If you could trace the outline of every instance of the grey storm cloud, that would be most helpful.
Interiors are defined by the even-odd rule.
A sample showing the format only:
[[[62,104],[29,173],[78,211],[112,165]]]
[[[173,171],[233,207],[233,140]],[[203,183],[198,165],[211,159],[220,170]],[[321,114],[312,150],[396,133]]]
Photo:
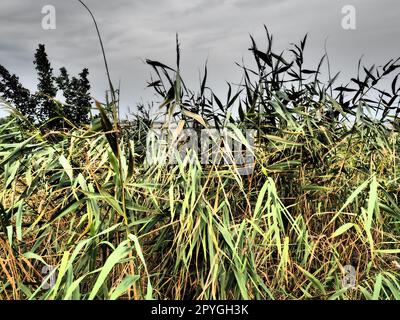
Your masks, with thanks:
[[[234,62],[251,62],[249,34],[253,35],[260,44],[265,42],[263,24],[267,26],[274,35],[276,50],[280,51],[288,47],[290,43],[300,41],[305,34],[309,32],[309,42],[306,50],[306,64],[315,65],[323,54],[325,42],[334,71],[341,70],[344,78],[355,75],[358,58],[364,55],[366,64],[384,64],[388,59],[400,57],[400,21],[398,17],[400,6],[399,0],[303,0],[191,0],[118,0],[110,1],[86,0],[98,21],[107,52],[113,81],[121,84],[121,101],[124,111],[142,101],[153,99],[153,92],[146,88],[146,81],[150,79],[151,70],[143,61],[147,58],[173,64],[175,60],[175,34],[179,33],[182,50],[182,63],[183,77],[191,87],[198,86],[200,72],[208,60],[210,86],[223,95],[227,81],[237,83],[241,80],[241,72]],[[55,70],[63,66],[75,74],[85,67],[89,68],[92,87],[92,95],[101,100],[104,96],[107,84],[102,58],[94,27],[88,14],[76,0],[2,0],[0,4],[0,64],[19,76],[24,85],[32,90],[37,86],[32,59],[38,43],[44,43]],[[349,31],[341,27],[342,7],[349,4],[356,8],[357,29]],[[42,15],[41,10],[44,5],[53,5],[56,9],[56,30],[43,30],[41,26]]]

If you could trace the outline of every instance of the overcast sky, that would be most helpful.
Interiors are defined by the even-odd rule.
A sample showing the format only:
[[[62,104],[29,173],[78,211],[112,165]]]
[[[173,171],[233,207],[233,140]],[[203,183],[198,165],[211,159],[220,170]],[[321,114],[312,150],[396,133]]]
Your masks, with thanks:
[[[354,75],[359,57],[363,55],[366,64],[384,64],[388,59],[400,56],[400,1],[396,0],[197,0],[115,0],[111,1],[85,0],[98,20],[108,57],[113,83],[121,82],[122,108],[134,107],[138,102],[152,100],[153,92],[145,87],[152,69],[143,62],[148,57],[174,66],[175,58],[175,33],[179,32],[182,49],[182,76],[191,87],[198,85],[200,72],[204,69],[204,63],[208,59],[209,83],[219,93],[225,93],[226,81],[238,83],[242,74],[234,62],[251,62],[249,34],[253,35],[260,44],[265,41],[263,25],[267,25],[274,35],[276,51],[287,48],[291,42],[299,42],[305,34],[309,32],[309,40],[306,52],[306,64],[313,66],[324,53],[324,44],[326,40],[333,71],[342,70],[344,75]],[[25,86],[32,90],[36,89],[36,75],[32,61],[38,43],[45,44],[54,69],[65,66],[71,74],[77,74],[84,66],[89,68],[93,96],[102,101],[107,85],[102,58],[94,27],[88,14],[76,0],[0,0],[0,61],[9,71],[18,75]],[[53,5],[56,9],[56,30],[42,30],[42,7],[46,5]],[[353,5],[356,9],[356,30],[343,30],[342,25],[342,8],[346,5]]]

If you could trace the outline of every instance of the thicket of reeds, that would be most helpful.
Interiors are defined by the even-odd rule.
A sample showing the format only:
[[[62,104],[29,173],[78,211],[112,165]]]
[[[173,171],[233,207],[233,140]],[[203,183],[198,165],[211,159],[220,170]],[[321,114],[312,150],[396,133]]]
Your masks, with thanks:
[[[197,90],[187,88],[181,76],[179,43],[177,47],[177,65],[172,67],[147,59],[155,78],[148,84],[160,95],[164,122],[178,124],[172,133],[188,128],[200,130],[206,127],[229,128],[245,145],[243,130],[255,129],[254,162],[250,175],[240,175],[235,165],[204,165],[192,154],[174,164],[146,163],[146,140],[153,121],[143,106],[129,124],[118,119],[118,92],[113,91],[107,103],[96,102],[98,114],[89,126],[77,127],[72,124],[66,130],[46,131],[28,122],[16,111],[0,128],[0,299],[400,299],[400,243],[400,160],[398,80],[400,60],[392,60],[382,66],[364,67],[359,63],[359,72],[345,85],[338,83],[337,76],[329,72],[329,60],[325,56],[315,70],[304,69],[303,60],[306,38],[283,53],[274,52],[272,35],[266,30],[266,46],[258,46],[252,38],[250,51],[254,56],[253,66],[238,65],[244,70],[241,85],[229,85],[226,97],[217,96],[207,85],[207,67]],[[356,269],[356,283],[354,288],[344,287],[342,281],[348,264]],[[55,281],[49,288],[49,278],[53,273]]]

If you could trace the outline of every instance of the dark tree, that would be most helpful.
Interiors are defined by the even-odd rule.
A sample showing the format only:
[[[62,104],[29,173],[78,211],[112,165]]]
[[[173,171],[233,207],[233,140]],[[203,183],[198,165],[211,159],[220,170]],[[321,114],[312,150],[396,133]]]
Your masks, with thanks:
[[[76,104],[77,108],[76,113],[77,118],[76,119],[78,124],[83,123],[89,123],[89,115],[91,106],[91,102],[90,89],[91,88],[90,83],[88,79],[89,72],[86,67],[79,75],[80,76],[79,81],[79,87]]]
[[[35,111],[36,103],[34,97],[30,94],[29,90],[23,87],[16,75],[11,75],[7,69],[0,65],[0,94],[5,101],[14,105],[21,114],[27,118],[31,122],[35,122],[36,109]]]
[[[60,71],[60,75],[57,79],[57,83],[60,90],[62,90],[65,98],[64,115],[65,117],[76,125],[84,124],[89,122],[89,115],[91,104],[91,99],[89,91],[90,89],[90,84],[88,79],[89,71],[85,68],[79,75],[79,79],[74,76],[71,80],[66,69],[61,67]]]
[[[60,74],[56,79],[57,84],[59,89],[63,92],[63,96],[65,97],[65,104],[63,108],[63,116],[68,119],[71,120],[73,119],[73,105],[72,107],[73,99],[73,93],[71,90],[71,84],[67,70],[64,67],[60,69]]]
[[[36,101],[38,109],[39,109],[38,116],[40,122],[48,121],[48,128],[56,128],[61,126],[62,122],[59,117],[62,116],[62,111],[59,105],[55,102],[54,97],[55,99],[57,93],[57,89],[54,82],[53,70],[49,61],[43,44],[39,44],[39,47],[36,52],[35,57],[34,63],[36,66],[38,77],[38,91],[36,94]]]
[[[34,62],[38,77],[38,91],[33,95],[25,88],[21,84],[17,76],[11,75],[6,68],[0,66],[0,96],[7,102],[12,104],[32,123],[38,123],[49,129],[58,129],[68,124],[63,119],[65,118],[77,126],[90,122],[89,115],[91,106],[90,85],[88,78],[89,72],[86,68],[76,77],[71,78],[65,68],[60,68],[60,74],[57,78],[53,76],[53,70],[47,56],[44,45],[40,44],[36,52]],[[62,91],[65,98],[65,106],[55,100],[58,90]]]

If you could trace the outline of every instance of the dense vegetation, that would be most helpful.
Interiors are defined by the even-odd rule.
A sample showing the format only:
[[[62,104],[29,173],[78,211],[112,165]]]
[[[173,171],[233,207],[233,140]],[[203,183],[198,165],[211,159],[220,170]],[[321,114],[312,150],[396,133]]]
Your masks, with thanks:
[[[338,77],[329,73],[329,59],[325,56],[315,70],[305,69],[303,57],[306,38],[283,54],[273,52],[272,37],[267,31],[267,47],[261,49],[252,38],[253,66],[243,66],[243,83],[238,87],[229,84],[226,100],[216,96],[207,85],[207,67],[198,91],[189,90],[180,76],[180,50],[177,44],[177,65],[173,68],[159,62],[147,60],[156,78],[149,83],[161,97],[166,123],[178,123],[177,131],[183,128],[229,127],[244,144],[241,130],[252,129],[257,132],[254,149],[255,163],[251,175],[239,175],[235,165],[204,165],[186,158],[174,165],[146,163],[146,138],[153,121],[145,107],[128,123],[118,120],[118,94],[113,90],[109,103],[96,103],[100,116],[86,125],[73,125],[68,129],[44,131],[28,123],[16,113],[0,127],[0,298],[5,299],[276,299],[400,299],[400,222],[399,112],[398,59],[379,67],[364,68],[359,64],[359,73],[346,85],[336,85]],[[341,286],[346,264],[356,268],[356,288],[348,288]],[[55,284],[44,289],[42,266],[54,265]]]

